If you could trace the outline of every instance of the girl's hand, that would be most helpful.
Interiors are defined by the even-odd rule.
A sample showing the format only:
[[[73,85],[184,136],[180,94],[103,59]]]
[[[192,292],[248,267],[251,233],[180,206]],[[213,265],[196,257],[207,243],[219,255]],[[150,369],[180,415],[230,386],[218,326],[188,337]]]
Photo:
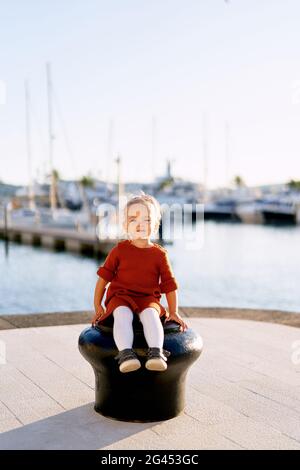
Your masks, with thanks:
[[[175,321],[175,322],[180,324],[180,331],[184,332],[185,331],[188,329],[188,325],[187,325],[179,314],[180,313],[175,312],[174,313],[170,313],[165,322],[166,323],[170,321]]]
[[[105,310],[102,306],[101,304],[96,310],[94,317],[92,319],[92,326],[95,326],[95,323],[100,320],[103,315],[105,314]]]

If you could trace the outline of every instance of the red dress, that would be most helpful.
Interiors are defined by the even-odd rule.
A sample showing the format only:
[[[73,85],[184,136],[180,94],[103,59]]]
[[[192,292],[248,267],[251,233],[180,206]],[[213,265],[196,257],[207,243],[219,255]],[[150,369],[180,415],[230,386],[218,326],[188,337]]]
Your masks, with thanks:
[[[108,254],[104,263],[98,268],[97,273],[100,277],[110,282],[106,295],[105,302],[106,312],[99,322],[100,323],[104,320],[119,306],[128,306],[134,313],[139,314],[144,308],[151,307],[156,308],[160,316],[169,315],[164,306],[160,304],[161,294],[173,291],[178,288],[178,284],[174,276],[169,260],[167,251],[161,246],[155,243],[151,247],[145,248],[139,248],[134,245],[128,240],[122,240],[115,245]]]

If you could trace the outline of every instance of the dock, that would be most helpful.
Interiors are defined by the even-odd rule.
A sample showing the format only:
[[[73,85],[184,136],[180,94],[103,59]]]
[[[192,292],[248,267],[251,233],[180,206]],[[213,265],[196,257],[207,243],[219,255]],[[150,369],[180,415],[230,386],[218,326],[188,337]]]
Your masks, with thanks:
[[[79,335],[84,328],[89,325],[91,312],[80,312],[27,315],[1,315],[0,344],[6,346],[6,362],[0,365],[0,449],[103,449],[107,450],[164,449],[300,449],[300,366],[294,347],[300,339],[299,321],[291,325],[280,320],[280,312],[270,313],[271,321],[266,321],[267,311],[253,311],[241,320],[242,312],[237,309],[220,309],[218,317],[216,310],[202,309],[184,307],[180,310],[189,326],[202,336],[204,344],[203,353],[187,374],[186,405],[183,413],[177,417],[167,421],[151,423],[139,423],[121,422],[104,417],[94,411],[94,376],[91,366],[79,353],[77,343]],[[68,324],[62,324],[64,315]],[[41,318],[46,315],[43,327]],[[293,322],[293,313],[288,314]]]
[[[48,249],[57,250],[63,250],[75,253],[79,253],[97,257],[100,256],[107,255],[112,248],[117,242],[117,240],[112,238],[99,240],[96,235],[85,231],[76,231],[76,230],[37,226],[25,225],[13,225],[5,229],[4,224],[0,222],[0,238],[4,238],[10,241],[36,246],[40,246]]]
[[[57,250],[78,253],[96,258],[106,256],[110,251],[120,240],[116,238],[107,238],[99,239],[96,235],[96,227],[94,234],[84,230],[66,229],[49,227],[26,225],[11,225],[6,228],[2,222],[0,222],[0,238],[10,241],[35,246],[39,246],[51,250]],[[173,241],[164,240],[160,237],[154,240],[162,244],[171,244]]]

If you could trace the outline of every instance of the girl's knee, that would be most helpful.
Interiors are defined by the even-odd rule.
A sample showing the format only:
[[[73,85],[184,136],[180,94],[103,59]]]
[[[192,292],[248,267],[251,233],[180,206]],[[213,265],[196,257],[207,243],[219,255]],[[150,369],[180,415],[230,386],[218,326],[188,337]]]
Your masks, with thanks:
[[[143,318],[159,318],[159,314],[156,308],[152,307],[148,307],[144,309],[143,309],[140,315],[142,321]]]
[[[133,320],[133,313],[131,309],[127,306],[119,306],[114,309],[113,314],[114,318],[130,320]]]

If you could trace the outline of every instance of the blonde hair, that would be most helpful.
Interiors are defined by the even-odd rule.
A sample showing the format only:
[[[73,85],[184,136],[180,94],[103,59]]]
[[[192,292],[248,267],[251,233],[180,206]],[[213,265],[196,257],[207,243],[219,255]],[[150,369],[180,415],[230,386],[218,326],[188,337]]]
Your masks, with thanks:
[[[161,208],[159,203],[155,197],[149,194],[144,193],[144,191],[140,190],[140,193],[136,195],[132,195],[127,202],[124,207],[124,222],[128,221],[127,220],[127,216],[129,207],[134,204],[143,204],[147,207],[150,213],[151,204],[154,208],[155,218],[155,222],[153,232],[154,236],[158,232],[162,216],[161,212]]]

